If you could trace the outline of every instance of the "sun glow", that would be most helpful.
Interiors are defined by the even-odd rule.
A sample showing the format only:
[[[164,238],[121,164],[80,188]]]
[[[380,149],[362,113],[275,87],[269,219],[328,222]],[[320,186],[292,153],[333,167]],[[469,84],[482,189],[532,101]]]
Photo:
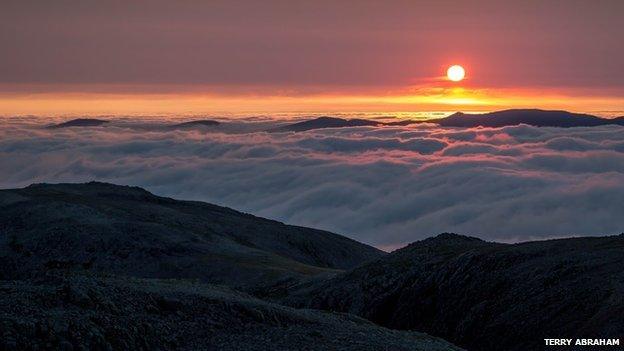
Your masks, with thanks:
[[[346,112],[443,111],[485,111],[512,108],[529,108],[537,105],[545,109],[565,109],[591,113],[598,111],[616,111],[613,116],[623,116],[624,97],[614,95],[596,96],[586,96],[584,91],[569,90],[565,92],[558,90],[507,89],[479,88],[454,83],[449,85],[432,86],[426,85],[388,91],[327,92],[312,94],[285,95],[267,89],[267,94],[215,94],[203,91],[183,93],[113,93],[109,92],[79,93],[2,93],[0,88],[0,117],[35,115],[48,116],[69,116],[136,115],[145,116],[165,114],[178,115],[213,114],[252,114],[303,112],[327,113],[334,112]]]
[[[450,67],[449,67],[447,71],[447,75],[448,79],[454,82],[458,82],[464,79],[465,75],[465,71],[463,67],[459,65],[454,65]]]

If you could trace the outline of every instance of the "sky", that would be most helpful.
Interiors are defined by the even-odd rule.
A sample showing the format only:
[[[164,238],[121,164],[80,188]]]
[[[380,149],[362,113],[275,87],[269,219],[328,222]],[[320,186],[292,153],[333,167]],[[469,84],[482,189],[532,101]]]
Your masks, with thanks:
[[[618,0],[518,1],[175,1],[156,0],[148,2],[108,1],[24,1],[4,0],[0,16],[0,114],[118,114],[313,111],[421,111],[490,110],[515,107],[544,107],[587,112],[624,111],[624,45],[622,41],[624,2]],[[455,84],[444,77],[447,66],[460,63],[467,71],[466,79]]]

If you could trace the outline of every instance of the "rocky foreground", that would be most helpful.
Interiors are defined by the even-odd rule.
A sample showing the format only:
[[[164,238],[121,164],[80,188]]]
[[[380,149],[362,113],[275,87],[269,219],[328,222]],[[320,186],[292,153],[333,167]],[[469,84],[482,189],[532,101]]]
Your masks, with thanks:
[[[542,350],[546,338],[619,338],[624,332],[624,236],[577,238],[510,244],[493,243],[455,234],[444,234],[414,243],[389,254],[333,233],[286,225],[206,203],[181,201],[156,196],[140,188],[91,183],[85,184],[35,185],[22,189],[0,190],[0,350],[129,350],[457,350],[449,341],[468,350]]]
[[[81,276],[47,276],[34,279],[11,281],[0,281],[0,349],[7,350],[275,350],[460,350],[444,341],[418,332],[395,331],[379,327],[366,320],[351,315],[292,308],[266,302],[227,288],[189,281]]]
[[[436,237],[417,242],[377,260],[323,281],[299,285],[280,292],[282,302],[297,306],[352,313],[387,327],[422,331],[441,337],[469,350],[544,350],[544,338],[616,338],[624,335],[624,243],[624,235],[592,238],[575,238],[511,244],[493,243],[455,234],[442,234]]]
[[[0,191],[0,350],[420,350],[460,350],[448,342],[419,332],[390,330],[353,315],[295,308],[261,300],[232,288],[251,291],[324,279],[383,255],[381,251],[332,233],[287,225],[204,203],[179,201],[155,196],[141,189],[100,183],[68,185],[37,185],[22,189]]]

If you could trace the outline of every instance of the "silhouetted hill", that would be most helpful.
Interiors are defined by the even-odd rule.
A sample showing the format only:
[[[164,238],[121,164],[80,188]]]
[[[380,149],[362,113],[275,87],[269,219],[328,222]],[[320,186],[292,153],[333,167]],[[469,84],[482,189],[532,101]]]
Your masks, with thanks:
[[[311,120],[300,122],[278,127],[270,130],[272,132],[286,132],[290,131],[295,132],[299,132],[316,129],[349,127],[364,126],[373,126],[381,124],[381,123],[375,121],[363,119],[346,119],[331,117],[320,117]]]
[[[168,127],[171,129],[187,129],[199,127],[212,127],[219,126],[221,123],[217,121],[211,120],[194,120],[196,121],[191,121],[180,123],[174,124]]]
[[[287,125],[270,130],[274,132],[281,132],[292,131],[296,132],[326,128],[335,128],[361,126],[402,126],[421,123],[434,123],[444,127],[499,127],[525,124],[540,127],[589,127],[605,125],[624,125],[624,116],[612,119],[601,118],[593,115],[551,110],[529,109],[512,109],[481,114],[470,114],[458,112],[444,118],[425,120],[406,120],[391,122],[384,122],[362,119],[345,119],[330,117],[323,117]]]
[[[99,126],[109,122],[109,121],[98,119],[82,118],[78,118],[80,119],[75,119],[47,127],[47,128],[52,129],[60,128],[75,127],[88,127]]]
[[[40,185],[0,192],[0,350],[303,350],[391,350],[439,351],[460,349],[440,339],[416,332],[389,330],[355,316],[306,309],[300,310],[264,301],[234,290],[208,283],[220,283],[251,290],[255,287],[287,283],[305,278],[336,274],[339,269],[350,268],[383,255],[381,251],[329,232],[291,226],[245,214],[226,208],[199,202],[179,201],[156,196],[142,189],[101,183]]]
[[[354,267],[368,260],[380,257],[383,253],[377,249],[329,232],[287,225],[206,203],[175,200],[156,196],[142,189],[101,183],[76,184],[35,185],[22,189],[0,190],[0,264],[7,269],[0,270],[0,279],[20,279],[45,269],[83,270],[149,278],[185,278],[223,284],[251,290],[255,287],[291,279],[297,279]]]
[[[320,350],[399,350],[427,351],[460,350],[447,342],[421,333],[389,330],[354,316],[309,310],[298,310],[266,302],[226,288],[186,281],[84,276],[52,276],[32,280],[0,281],[0,327],[2,331],[0,349],[5,350],[263,350]]]
[[[451,234],[444,235],[417,242],[381,258],[321,282],[312,282],[293,288],[283,300],[294,306],[315,308],[356,314],[386,327],[422,331],[441,337],[469,350],[539,350],[544,348],[544,338],[563,337],[573,338],[577,337],[606,338],[617,337],[624,332],[624,269],[624,236],[576,238],[511,244],[492,243],[473,238]]]
[[[589,127],[612,124],[624,125],[624,119],[608,119],[586,114],[573,113],[565,111],[553,111],[534,109],[513,109],[481,114],[467,114],[459,112],[445,118],[427,121],[431,123],[436,123],[445,127],[475,127],[479,126],[488,127],[500,127],[513,125],[524,124],[540,127]]]
[[[313,308],[354,314],[385,327],[430,333],[472,350],[543,350],[543,338],[569,337],[613,338],[624,333],[624,244],[624,236],[564,239],[513,244],[490,243],[476,238],[447,233],[411,244],[390,254],[328,232],[286,225],[210,204],[158,197],[140,188],[98,183],[82,184],[40,184],[21,189],[0,190],[0,327],[3,332],[0,349],[160,349],[287,350],[295,349],[394,350],[455,350],[453,345],[418,333],[387,330],[352,316],[297,308]],[[214,284],[223,284],[275,300],[270,303]]]

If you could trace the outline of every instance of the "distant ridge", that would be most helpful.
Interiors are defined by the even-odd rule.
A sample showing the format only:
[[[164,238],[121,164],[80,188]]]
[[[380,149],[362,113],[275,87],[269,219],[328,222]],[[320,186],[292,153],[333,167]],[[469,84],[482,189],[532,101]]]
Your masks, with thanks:
[[[363,119],[345,119],[333,117],[323,116],[314,119],[278,127],[270,130],[270,132],[299,132],[316,129],[349,127],[364,126],[376,126],[384,123]]]
[[[269,130],[269,132],[299,132],[317,129],[365,126],[403,126],[412,124],[427,123],[437,124],[444,127],[500,127],[524,124],[539,127],[560,127],[564,128],[575,127],[590,127],[606,125],[624,125],[624,116],[611,119],[602,118],[597,116],[558,110],[524,109],[511,109],[479,114],[472,114],[457,112],[447,117],[427,120],[406,120],[391,122],[384,122],[362,119],[345,119],[334,117],[322,117],[286,125]]]
[[[624,125],[624,118],[609,119],[597,117],[593,115],[554,110],[526,109],[511,109],[481,114],[469,114],[458,112],[447,117],[435,120],[431,120],[426,122],[435,123],[447,127],[475,127],[479,126],[488,127],[500,127],[513,125],[524,124],[540,127],[589,127],[613,124]]]
[[[110,122],[106,120],[97,119],[83,118],[78,118],[80,119],[75,119],[46,127],[49,129],[53,129],[73,127],[88,127],[99,126]]]
[[[437,124],[443,127],[461,127],[465,128],[478,127],[500,127],[524,124],[539,127],[559,127],[563,128],[578,127],[591,127],[607,125],[619,125],[624,126],[624,116],[610,119],[598,117],[594,115],[557,110],[527,109],[510,109],[486,113],[476,114],[458,112],[443,118],[424,120],[402,120],[387,122],[357,118],[352,119],[324,116],[304,121],[292,123],[266,130],[268,132],[302,132],[317,129],[374,126],[404,126],[412,124],[426,123]],[[106,120],[86,118],[79,118],[46,127],[52,129],[74,127],[91,127],[100,126],[110,122]],[[207,120],[197,120],[173,124],[164,127],[169,130],[214,127],[223,125],[220,121],[205,119]]]
[[[220,122],[213,120],[193,120],[195,121],[191,121],[174,124],[168,127],[171,129],[182,129],[198,127],[212,127],[217,126],[221,124]]]

